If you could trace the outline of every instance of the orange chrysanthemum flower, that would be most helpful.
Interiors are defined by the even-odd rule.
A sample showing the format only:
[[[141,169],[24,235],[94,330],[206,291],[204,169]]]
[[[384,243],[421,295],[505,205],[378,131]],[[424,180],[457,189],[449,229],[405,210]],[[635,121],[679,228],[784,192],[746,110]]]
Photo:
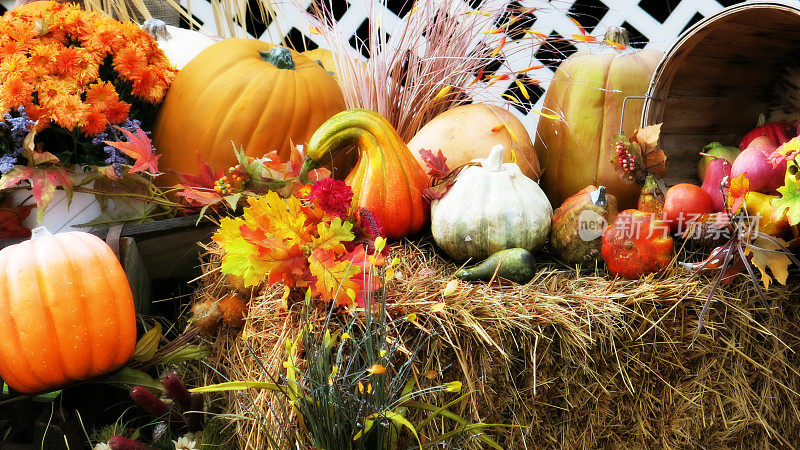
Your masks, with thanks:
[[[85,117],[85,122],[82,129],[84,136],[92,136],[105,130],[108,123],[105,115],[101,109],[91,104],[88,108],[88,112]]]
[[[100,82],[90,85],[87,91],[86,90],[85,102],[100,111],[104,111],[110,107],[114,106],[120,101],[117,93],[114,89],[113,85],[107,82],[100,81]]]
[[[105,113],[107,121],[111,124],[119,124],[123,122],[128,116],[130,109],[131,105],[123,101],[120,101],[106,108]]]
[[[163,93],[160,88],[160,81],[157,73],[150,68],[144,68],[139,73],[138,78],[134,79],[133,86],[133,94],[146,99],[154,103],[160,101],[159,95],[163,96]]]
[[[32,100],[32,94],[34,90],[34,86],[30,83],[25,81],[21,76],[15,74],[8,77],[5,80],[0,86],[0,98],[2,98],[4,103],[11,105],[29,105]]]
[[[55,56],[55,63],[58,74],[68,76],[80,72],[85,67],[86,63],[80,50],[74,47],[68,47],[60,50]]]
[[[52,107],[53,117],[54,121],[66,129],[71,131],[77,127],[82,127],[85,123],[89,111],[89,107],[82,102],[79,96],[75,95],[62,95],[57,98]]]
[[[55,65],[56,59],[55,57],[58,53],[58,46],[54,45],[37,44],[31,49],[29,63],[33,71],[41,72],[40,76],[55,71]]]
[[[69,130],[78,128],[87,136],[99,133],[109,124],[119,124],[129,117],[132,103],[141,102],[156,103],[161,101],[176,72],[152,38],[135,23],[121,23],[107,16],[83,10],[73,3],[37,2],[17,7],[0,17],[0,112],[12,110],[23,104],[31,118],[38,121],[37,129],[41,130],[50,125],[57,125]],[[120,81],[128,86],[117,92],[115,87]],[[112,73],[115,78],[109,81],[107,73]]]
[[[132,45],[129,45],[118,51],[113,61],[115,70],[124,78],[132,81],[138,79],[143,68],[147,67],[145,53],[139,48]]]
[[[27,56],[24,54],[15,54],[2,59],[0,63],[0,82],[12,75],[20,75],[27,70],[29,65]]]
[[[56,103],[57,99],[60,95],[72,95],[78,93],[79,87],[70,81],[50,76],[45,76],[38,84],[38,101],[40,105],[45,106]]]
[[[21,55],[25,53],[25,45],[18,41],[11,39],[4,35],[3,38],[0,38],[0,62],[7,58],[12,57],[17,55]]]
[[[104,56],[124,43],[124,38],[112,25],[103,23],[98,25],[93,33],[85,35],[82,41],[83,46],[102,56]]]

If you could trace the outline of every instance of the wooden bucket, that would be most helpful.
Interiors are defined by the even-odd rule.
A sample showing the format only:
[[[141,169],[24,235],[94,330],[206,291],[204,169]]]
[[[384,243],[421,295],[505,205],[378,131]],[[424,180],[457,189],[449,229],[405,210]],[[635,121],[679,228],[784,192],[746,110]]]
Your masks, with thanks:
[[[738,146],[744,134],[756,126],[761,114],[766,114],[768,121],[778,120],[797,121],[800,110],[775,103],[775,91],[782,79],[784,71],[794,69],[800,81],[800,2],[757,1],[734,5],[699,22],[683,33],[666,53],[654,72],[642,114],[642,126],[662,123],[661,145],[668,157],[668,174],[665,181],[669,186],[681,182],[698,182],[696,171],[699,153],[707,143],[718,141],[726,145]]]

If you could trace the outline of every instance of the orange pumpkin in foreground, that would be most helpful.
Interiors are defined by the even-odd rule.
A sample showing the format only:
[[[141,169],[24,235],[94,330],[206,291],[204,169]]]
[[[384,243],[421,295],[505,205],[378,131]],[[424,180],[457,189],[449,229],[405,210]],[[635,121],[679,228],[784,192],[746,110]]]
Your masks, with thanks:
[[[167,173],[160,182],[168,186],[178,181],[170,172],[199,173],[196,151],[216,170],[223,170],[236,164],[233,146],[242,147],[248,156],[259,157],[275,149],[283,160],[289,159],[290,143],[306,144],[316,128],[336,113],[345,109],[342,93],[334,78],[316,62],[292,50],[255,39],[226,39],[209,46],[194,58],[178,73],[161,106],[152,133],[153,145],[161,153],[160,168]]]
[[[134,352],[136,341],[136,325],[132,296],[124,271],[110,247],[98,237],[84,232],[71,232],[51,235],[43,228],[38,228],[30,240],[0,250],[0,361],[0,376],[12,389],[25,393],[36,393],[95,376],[117,369],[127,362]]]

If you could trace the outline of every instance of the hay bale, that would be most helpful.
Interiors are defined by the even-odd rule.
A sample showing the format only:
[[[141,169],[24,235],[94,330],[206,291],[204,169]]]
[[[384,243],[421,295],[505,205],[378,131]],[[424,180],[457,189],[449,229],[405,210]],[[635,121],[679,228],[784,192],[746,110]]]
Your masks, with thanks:
[[[797,288],[771,287],[768,294],[773,314],[769,314],[746,278],[716,292],[713,306],[694,348],[689,348],[700,310],[711,286],[707,278],[690,278],[681,271],[635,281],[610,280],[602,270],[581,273],[544,265],[532,282],[523,286],[461,283],[453,294],[444,299],[442,291],[457,267],[438,256],[429,242],[399,244],[390,251],[402,261],[397,277],[386,288],[388,314],[397,317],[413,312],[427,319],[428,331],[434,333],[426,357],[431,357],[444,380],[460,380],[472,394],[461,413],[477,421],[524,425],[520,428],[493,430],[494,436],[505,448],[686,447],[790,447],[800,440],[800,359],[795,352],[800,346]],[[198,382],[209,384],[229,379],[269,381],[281,371],[285,341],[298,335],[302,318],[297,307],[285,307],[279,285],[252,293],[245,331],[247,343],[237,334],[221,334],[213,344],[214,370],[204,369]],[[276,406],[281,400],[266,391],[232,393],[227,399],[227,412],[239,416],[241,448],[267,449],[265,429],[272,424],[274,430],[293,428],[291,414]],[[222,298],[231,285],[218,271],[219,257],[213,253],[206,265],[205,287],[197,292],[199,298]],[[443,311],[431,313],[441,301],[447,305]],[[442,405],[435,397],[425,400]]]

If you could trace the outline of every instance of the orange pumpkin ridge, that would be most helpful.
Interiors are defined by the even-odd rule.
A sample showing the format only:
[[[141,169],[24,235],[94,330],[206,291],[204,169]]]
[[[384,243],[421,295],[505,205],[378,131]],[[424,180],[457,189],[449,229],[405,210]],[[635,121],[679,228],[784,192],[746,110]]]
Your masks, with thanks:
[[[286,161],[290,152],[290,143],[305,144],[318,126],[345,107],[341,90],[331,75],[314,61],[294,51],[255,39],[225,39],[206,48],[186,65],[177,75],[162,104],[152,132],[154,146],[162,155],[159,165],[166,174],[159,183],[169,186],[178,181],[173,172],[198,173],[196,150],[217,171],[236,164],[233,146],[243,147],[247,156],[259,157],[274,150]],[[286,68],[281,61],[294,63],[294,69]],[[268,52],[270,56],[262,56],[259,52]]]

